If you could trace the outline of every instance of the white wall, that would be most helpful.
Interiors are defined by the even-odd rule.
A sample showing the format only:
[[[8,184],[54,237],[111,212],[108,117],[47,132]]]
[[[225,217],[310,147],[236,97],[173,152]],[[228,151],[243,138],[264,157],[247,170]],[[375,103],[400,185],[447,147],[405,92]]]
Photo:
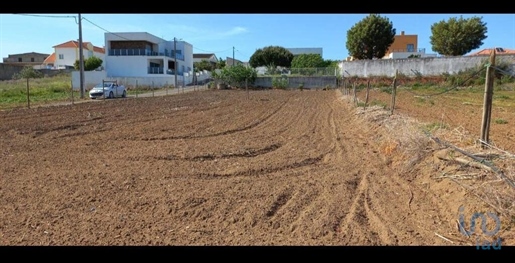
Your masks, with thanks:
[[[489,56],[462,56],[458,57],[435,57],[421,58],[399,59],[358,60],[356,61],[345,61],[338,63],[341,70],[341,76],[345,77],[354,76],[362,77],[381,76],[386,76],[393,77],[397,69],[402,74],[409,76],[414,76],[418,73],[424,76],[436,76],[444,73],[453,74],[483,65],[488,61]],[[495,60],[512,65],[515,64],[515,55],[498,55]]]
[[[106,79],[106,71],[85,71],[84,74],[84,86],[86,90],[89,90],[96,85],[100,83],[104,80]],[[74,90],[79,90],[80,88],[80,71],[73,71],[72,73],[71,71],[72,77],[72,86]]]
[[[77,52],[75,48],[55,48],[55,52],[56,56],[54,66],[56,68],[67,66],[72,66],[72,68],[74,64],[77,59]],[[64,55],[63,59],[59,59],[60,55]]]
[[[193,46],[190,44],[186,42],[182,42],[182,46],[181,46],[183,51],[184,57],[185,70],[186,70],[187,72],[189,67],[190,71],[193,70]]]
[[[75,61],[79,59],[78,55],[79,51],[79,50],[78,46],[77,48],[55,48],[56,57],[54,65],[54,67],[58,68],[60,66],[73,66],[75,62]],[[103,61],[102,65],[105,69],[105,54],[97,52],[91,52],[87,49],[83,47],[83,55],[84,59],[88,59],[90,56],[91,58],[90,53],[99,58]],[[59,58],[59,54],[63,54],[65,59],[61,60]]]
[[[149,75],[147,69],[149,64],[147,60],[151,57],[145,56],[106,56],[106,66],[107,76],[112,77],[141,77]]]
[[[91,88],[105,80],[111,81],[116,80],[119,84],[124,85],[128,88],[143,87],[143,86],[159,88],[167,86],[174,86],[175,82],[173,76],[169,77],[160,77],[156,75],[155,77],[109,77],[106,75],[106,71],[85,71],[84,74],[84,85],[86,90],[90,90]],[[72,71],[72,86],[74,90],[80,90],[80,71]],[[191,76],[189,81],[181,76],[178,76],[178,86],[184,86],[184,83],[189,84],[191,83]],[[200,78],[204,80],[210,77],[210,75],[203,74],[205,75]]]

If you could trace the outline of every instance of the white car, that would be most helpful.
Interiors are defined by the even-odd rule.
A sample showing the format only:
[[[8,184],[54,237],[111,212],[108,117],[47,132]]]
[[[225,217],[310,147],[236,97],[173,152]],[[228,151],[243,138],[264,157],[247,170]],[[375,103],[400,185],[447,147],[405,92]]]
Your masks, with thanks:
[[[92,88],[89,92],[89,96],[91,99],[102,98],[112,98],[119,97],[124,98],[127,96],[127,92],[126,88],[122,85],[119,85],[115,82],[104,82],[99,84]]]

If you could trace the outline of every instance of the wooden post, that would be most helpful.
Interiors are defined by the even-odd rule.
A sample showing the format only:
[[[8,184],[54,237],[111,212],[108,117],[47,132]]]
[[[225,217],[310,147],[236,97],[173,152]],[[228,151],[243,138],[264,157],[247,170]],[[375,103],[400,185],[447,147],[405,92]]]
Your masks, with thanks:
[[[398,70],[396,70],[395,76],[393,82],[392,92],[391,105],[391,115],[393,114],[395,106],[396,93],[397,79],[398,74]]]
[[[73,81],[71,81],[71,95],[72,105],[74,105],[74,96],[73,91],[74,93],[73,86]]]
[[[247,99],[248,101],[249,97],[248,82],[247,79],[245,79],[245,83],[247,94]]]
[[[166,84],[166,95],[168,95],[168,83],[167,80],[165,86]]]
[[[136,98],[138,98],[138,80],[136,80],[135,87]]]
[[[367,85],[365,100],[365,103],[364,108],[366,108],[368,104],[369,98],[370,82],[370,80],[368,80]]]
[[[490,125],[492,104],[493,94],[494,74],[495,58],[496,54],[495,49],[491,52],[489,64],[486,73],[485,90],[483,108],[483,112],[481,128],[481,148],[487,148],[485,143],[489,143],[489,131]]]
[[[30,108],[30,102],[29,87],[29,78],[27,78],[27,82],[26,86],[27,92],[27,103],[29,110]]]
[[[353,99],[354,103],[357,103],[356,88],[356,83],[357,82],[353,83]]]
[[[152,97],[154,97],[154,81],[152,81]]]

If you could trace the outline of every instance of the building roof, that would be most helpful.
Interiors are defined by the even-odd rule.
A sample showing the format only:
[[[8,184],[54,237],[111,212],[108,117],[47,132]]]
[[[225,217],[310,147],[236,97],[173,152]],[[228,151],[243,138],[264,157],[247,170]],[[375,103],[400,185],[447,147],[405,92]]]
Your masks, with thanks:
[[[214,56],[216,57],[215,54],[211,53],[195,53],[197,54],[193,54],[193,58],[206,58],[206,59],[210,58]]]
[[[55,57],[56,57],[55,53],[52,53],[51,55],[46,58],[43,62],[43,64],[51,64],[55,63]]]
[[[53,48],[75,48],[79,47],[79,42],[77,41],[72,40],[67,42],[53,46]],[[93,47],[93,51],[99,53],[105,53],[105,48],[94,46],[90,43],[92,42],[83,42],[82,44],[83,48],[88,49],[89,44],[90,45]]]
[[[9,54],[9,57],[17,56],[30,55],[34,55],[49,56],[49,54],[40,53],[36,52],[27,52],[27,53],[11,54]]]
[[[487,48],[476,52],[469,54],[469,56],[486,55],[490,55],[492,51],[495,48]],[[515,54],[515,50],[511,49],[507,49],[499,47],[495,47],[496,54]]]

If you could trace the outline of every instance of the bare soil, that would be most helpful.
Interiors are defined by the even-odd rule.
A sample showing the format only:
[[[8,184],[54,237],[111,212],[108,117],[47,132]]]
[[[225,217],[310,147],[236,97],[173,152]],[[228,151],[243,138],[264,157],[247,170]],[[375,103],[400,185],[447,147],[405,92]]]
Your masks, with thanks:
[[[492,211],[492,207],[470,194],[469,190],[449,180],[434,180],[435,171],[447,165],[434,159],[431,150],[439,147],[428,142],[415,152],[424,152],[414,161],[400,145],[390,147],[392,133],[385,121],[396,121],[393,117],[370,118],[381,111],[368,110],[360,113],[339,90],[317,91],[294,91],[272,90],[247,92],[236,90],[209,90],[170,96],[113,100],[0,112],[0,245],[392,245],[475,245],[480,240],[491,238],[483,235],[478,226],[473,236],[464,236],[458,229],[459,207],[463,206],[467,224],[473,212]],[[501,215],[502,228],[498,233],[503,245],[515,244],[514,223],[510,217]]]

